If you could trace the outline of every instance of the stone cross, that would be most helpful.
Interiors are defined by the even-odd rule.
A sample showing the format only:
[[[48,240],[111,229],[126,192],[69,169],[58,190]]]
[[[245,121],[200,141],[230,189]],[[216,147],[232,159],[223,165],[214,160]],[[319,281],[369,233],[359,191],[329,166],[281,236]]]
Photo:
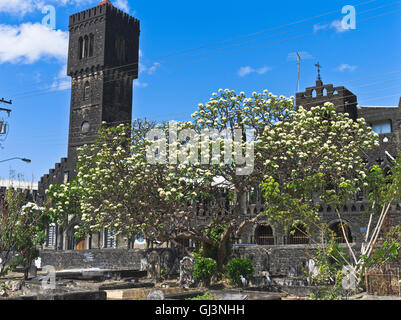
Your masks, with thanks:
[[[320,81],[321,80],[320,71],[321,66],[322,67],[319,62],[316,64],[315,63],[315,67],[317,67],[318,71],[318,80]]]

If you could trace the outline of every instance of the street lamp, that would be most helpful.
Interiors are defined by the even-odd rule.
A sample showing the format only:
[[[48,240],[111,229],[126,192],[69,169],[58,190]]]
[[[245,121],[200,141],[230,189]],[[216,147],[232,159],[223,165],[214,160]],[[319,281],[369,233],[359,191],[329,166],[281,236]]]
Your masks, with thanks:
[[[27,163],[31,163],[31,160],[26,158],[15,157],[13,158],[12,158],[0,161],[0,163],[1,163],[14,160],[20,160]]]

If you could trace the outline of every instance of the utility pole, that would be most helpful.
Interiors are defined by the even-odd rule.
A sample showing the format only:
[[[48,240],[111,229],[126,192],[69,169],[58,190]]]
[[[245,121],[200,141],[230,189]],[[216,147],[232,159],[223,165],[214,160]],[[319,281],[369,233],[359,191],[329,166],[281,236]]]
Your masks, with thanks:
[[[8,133],[8,125],[5,120],[0,119],[0,136],[4,136],[6,137]],[[12,100],[10,100],[8,101],[3,98],[1,98],[0,101],[0,103],[12,105]],[[7,112],[8,116],[9,118],[10,116],[10,112],[11,114],[12,110],[7,108],[1,108],[0,106],[0,111],[2,111]],[[0,146],[1,148],[1,144]]]
[[[298,74],[298,79],[297,92],[300,92],[300,65],[301,57],[299,53],[297,52],[296,51],[297,58]]]
[[[5,98],[1,98],[0,103],[2,103],[12,105],[12,100],[7,101],[3,99]],[[4,111],[8,113],[8,115],[9,117],[12,110],[10,109],[0,108],[0,111]]]

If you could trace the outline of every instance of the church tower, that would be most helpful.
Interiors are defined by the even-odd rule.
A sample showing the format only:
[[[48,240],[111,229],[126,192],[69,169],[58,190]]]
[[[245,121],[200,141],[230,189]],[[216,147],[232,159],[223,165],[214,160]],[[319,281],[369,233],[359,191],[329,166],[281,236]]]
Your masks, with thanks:
[[[104,0],[95,7],[72,15],[69,19],[69,33],[70,31],[67,74],[72,78],[68,151],[68,160],[70,169],[68,181],[75,177],[75,169],[77,158],[77,147],[92,143],[96,140],[96,135],[103,121],[115,126],[121,123],[130,123],[132,116],[132,106],[133,80],[138,77],[139,44],[140,24],[138,20],[119,10],[108,0]]]
[[[51,184],[62,184],[76,178],[77,148],[94,142],[103,121],[111,125],[117,125],[123,123],[130,123],[132,119],[132,106],[133,80],[138,78],[139,44],[140,24],[138,20],[115,8],[109,0],[104,0],[95,7],[69,16],[69,44],[67,74],[72,78],[68,152],[68,158],[62,158],[49,173],[40,178],[38,195],[41,200],[45,199],[45,192]]]
[[[318,69],[318,76],[316,82],[316,86],[306,88],[304,92],[300,92],[296,94],[296,105],[297,107],[301,106],[306,109],[310,109],[317,106],[323,106],[327,102],[333,103],[337,110],[337,112],[348,113],[353,120],[357,119],[358,115],[357,104],[358,106],[357,96],[343,86],[339,87],[335,87],[331,84],[324,85],[320,75],[320,65],[319,63],[315,65]]]

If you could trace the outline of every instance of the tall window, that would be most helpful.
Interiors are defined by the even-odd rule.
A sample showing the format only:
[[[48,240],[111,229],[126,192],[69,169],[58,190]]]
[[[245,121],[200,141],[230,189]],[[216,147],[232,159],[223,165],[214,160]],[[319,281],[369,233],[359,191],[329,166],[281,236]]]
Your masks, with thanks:
[[[105,238],[105,248],[116,248],[116,245],[115,236],[114,232],[107,229],[106,228],[104,232]]]
[[[56,244],[56,228],[55,224],[51,224],[48,228],[47,231],[47,235],[46,246],[49,247],[54,247]]]
[[[93,56],[94,52],[94,35],[90,33],[89,38],[87,35],[79,38],[78,49],[78,55],[79,59],[87,58],[88,56],[91,57]]]
[[[89,100],[90,96],[90,83],[88,81],[85,83],[84,92],[84,99],[85,101]]]
[[[84,38],[84,42],[83,57],[86,58],[88,57],[89,44],[89,40],[88,36],[85,36]]]
[[[64,183],[68,183],[69,181],[69,173],[70,172],[66,171],[64,173],[64,180],[63,178]]]
[[[94,52],[94,35],[92,34],[90,34],[89,39],[89,56],[92,57]]]
[[[79,49],[78,55],[79,59],[82,59],[83,57],[83,39],[81,36],[79,39],[78,51]]]

